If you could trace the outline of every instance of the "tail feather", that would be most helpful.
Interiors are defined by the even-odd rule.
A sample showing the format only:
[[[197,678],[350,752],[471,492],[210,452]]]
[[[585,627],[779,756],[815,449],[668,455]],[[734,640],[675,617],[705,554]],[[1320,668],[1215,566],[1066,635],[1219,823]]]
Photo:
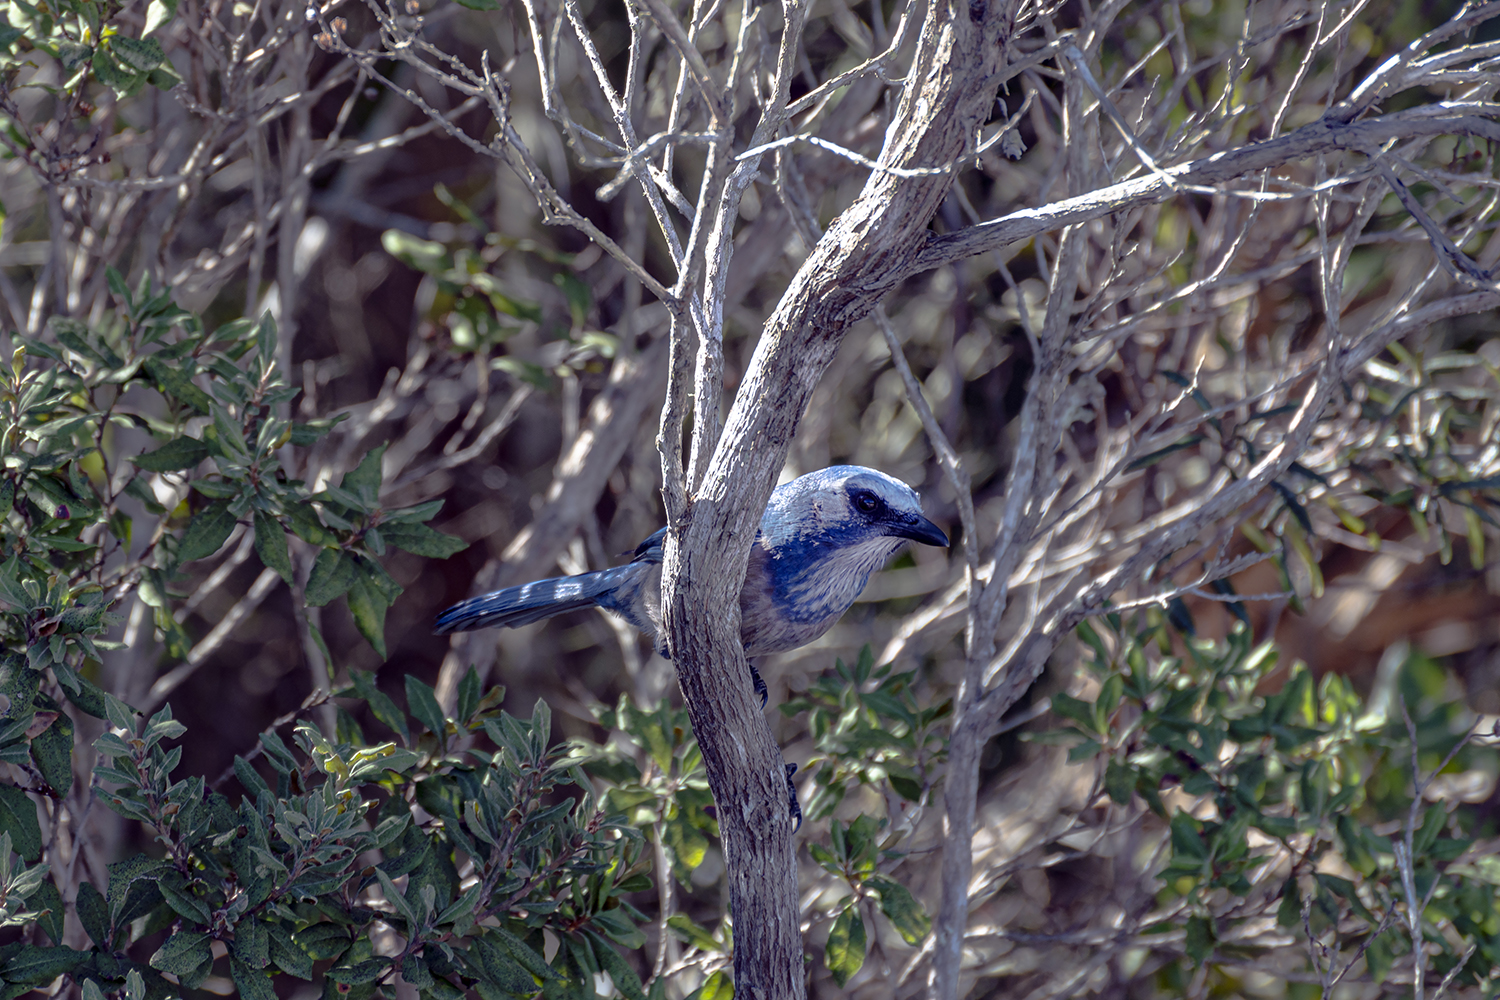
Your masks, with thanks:
[[[594,606],[598,598],[613,590],[614,584],[608,570],[574,576],[545,579],[468,599],[445,610],[436,618],[435,631],[439,635],[488,627],[519,627],[566,612]]]

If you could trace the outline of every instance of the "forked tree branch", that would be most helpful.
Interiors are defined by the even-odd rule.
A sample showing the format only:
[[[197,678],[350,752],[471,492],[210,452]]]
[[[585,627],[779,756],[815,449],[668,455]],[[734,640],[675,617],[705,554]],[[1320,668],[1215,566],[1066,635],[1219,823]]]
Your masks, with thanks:
[[[951,174],[904,179],[882,171],[871,175],[861,193],[813,248],[766,324],[700,488],[690,494],[684,517],[668,532],[663,580],[663,613],[675,665],[718,808],[735,931],[736,994],[754,998],[796,998],[805,993],[798,915],[795,855],[781,754],[754,701],[739,634],[739,598],[751,542],[806,403],[851,325],[868,313],[895,284],[951,185]],[[1020,3],[975,4],[938,0],[928,7],[913,63],[879,161],[889,167],[918,168],[957,164],[992,111],[1006,45],[1017,21]],[[664,454],[665,491],[686,494],[680,458]]]

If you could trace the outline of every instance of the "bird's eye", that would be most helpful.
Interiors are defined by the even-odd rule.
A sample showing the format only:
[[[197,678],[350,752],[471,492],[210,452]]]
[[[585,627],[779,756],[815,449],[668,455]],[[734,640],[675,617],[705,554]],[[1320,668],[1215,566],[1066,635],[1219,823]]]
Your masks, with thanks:
[[[859,511],[868,514],[876,512],[881,506],[879,499],[872,494],[868,493],[860,493],[855,496],[854,501],[855,505]]]

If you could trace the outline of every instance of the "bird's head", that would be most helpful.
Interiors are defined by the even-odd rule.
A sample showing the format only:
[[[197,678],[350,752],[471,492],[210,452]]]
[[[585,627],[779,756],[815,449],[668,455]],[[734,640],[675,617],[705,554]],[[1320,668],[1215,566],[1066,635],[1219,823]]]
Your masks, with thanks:
[[[844,548],[885,545],[888,554],[907,540],[947,547],[948,537],[923,514],[919,495],[908,485],[878,471],[858,466],[834,466],[802,476],[774,490],[760,528],[766,543],[774,548],[786,543],[815,544]]]

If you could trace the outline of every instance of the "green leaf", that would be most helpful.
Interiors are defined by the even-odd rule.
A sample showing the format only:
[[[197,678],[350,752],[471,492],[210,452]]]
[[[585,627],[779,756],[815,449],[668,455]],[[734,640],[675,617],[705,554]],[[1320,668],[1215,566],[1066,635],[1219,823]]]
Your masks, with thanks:
[[[163,870],[169,867],[166,863],[141,854],[116,863],[108,865],[109,879],[106,897],[110,914],[111,926],[118,928],[158,904],[161,898],[157,882]]]
[[[1379,922],[1359,898],[1356,888],[1351,881],[1323,873],[1316,873],[1315,878],[1321,887],[1347,902],[1355,915],[1374,925]]]
[[[209,499],[237,499],[240,495],[240,487],[222,480],[193,480],[191,484],[194,493],[201,493]]]
[[[446,979],[435,979],[431,987],[418,993],[419,1000],[463,1000],[467,995],[464,990],[454,986]]]
[[[841,988],[861,968],[865,959],[866,947],[865,927],[855,905],[851,905],[837,917],[830,931],[825,951],[825,964]]]
[[[206,925],[213,921],[208,905],[192,892],[186,877],[174,870],[163,873],[156,884],[170,907],[180,916],[190,921]],[[242,924],[249,925],[252,921],[246,920]]]
[[[451,262],[451,255],[443,244],[425,240],[399,230],[391,229],[382,233],[381,242],[386,252],[417,270],[433,273],[447,269]],[[490,10],[499,9],[498,0],[478,0],[495,5],[473,9]]]
[[[888,780],[893,790],[904,799],[914,803],[922,801],[923,789],[921,783],[911,776],[899,773],[893,769],[888,774]]]
[[[679,809],[663,823],[663,840],[669,851],[669,856],[676,874],[685,881],[706,859],[709,842],[704,833],[688,821]]]
[[[337,424],[348,418],[350,414],[346,411],[333,417],[305,422],[294,422],[291,427],[290,440],[292,444],[305,447],[314,444],[329,433]]]
[[[337,537],[324,526],[317,512],[310,503],[287,503],[285,511],[291,530],[299,537],[311,544],[325,546],[337,544]]]
[[[361,501],[372,506],[377,502],[381,479],[381,464],[387,445],[382,444],[366,453],[356,468],[344,476],[340,484],[341,488],[359,497]]]
[[[166,59],[161,44],[152,39],[137,39],[122,35],[113,35],[108,40],[111,52],[123,66],[140,73],[146,73],[160,65]]]
[[[25,486],[28,498],[44,511],[48,516],[64,520],[69,518],[72,507],[78,499],[56,479],[49,475],[34,473],[26,478]]]
[[[1293,491],[1279,482],[1273,481],[1269,485],[1281,498],[1284,504],[1293,515],[1302,528],[1304,532],[1312,533],[1314,529],[1307,510]]]
[[[1123,676],[1117,674],[1111,674],[1104,682],[1101,687],[1100,693],[1094,704],[1094,716],[1099,732],[1106,732],[1108,720],[1120,702],[1124,688]]]
[[[1190,435],[1164,448],[1154,451],[1134,460],[1126,466],[1127,471],[1133,471],[1156,464],[1175,452],[1192,447],[1205,440],[1204,435]]]
[[[274,365],[276,360],[277,340],[277,327],[275,319],[269,310],[263,313],[256,327],[256,347],[260,363],[263,371],[269,371]]]
[[[1184,811],[1179,810],[1171,819],[1170,826],[1171,842],[1176,855],[1198,862],[1206,861],[1208,855],[1207,848],[1198,829],[1196,821]]]
[[[255,510],[253,514],[254,533],[254,547],[264,566],[275,571],[289,584],[293,583],[292,568],[285,533],[278,521],[260,510]]]
[[[103,365],[108,363],[105,357],[85,338],[89,332],[86,325],[78,321],[62,317],[54,317],[50,324],[52,332],[58,341],[81,356]],[[81,57],[86,60],[93,52],[87,45],[79,46]],[[66,68],[69,60],[62,45],[59,45],[59,53]],[[121,360],[115,357],[114,362],[117,367]]]
[[[23,790],[12,785],[0,785],[0,831],[10,835],[13,849],[21,858],[29,863],[35,863],[40,860],[42,848],[41,834],[36,806]]]
[[[335,924],[323,923],[312,925],[294,934],[294,942],[316,961],[336,959],[347,951],[351,942],[349,931]]]
[[[559,978],[556,972],[546,963],[545,959],[521,939],[503,927],[491,928],[491,933],[506,947],[512,957],[524,967],[532,976],[545,981],[552,981]]]
[[[230,967],[232,977],[240,1000],[277,1000],[277,994],[267,973],[259,971],[237,957],[231,956]]]
[[[441,511],[444,503],[443,499],[439,499],[408,507],[385,511],[382,524],[387,525],[394,523],[413,523],[429,521]]]
[[[1127,805],[1131,800],[1134,793],[1136,777],[1133,768],[1112,758],[1107,763],[1105,778],[1105,788],[1111,800],[1121,805]]]
[[[249,761],[237,754],[234,758],[232,766],[234,772],[242,787],[251,798],[256,798],[262,792],[270,793],[271,789]]]
[[[349,609],[360,632],[383,660],[388,656],[384,636],[385,618],[388,605],[383,594],[362,574],[356,574],[347,591]]]
[[[1336,821],[1336,828],[1343,845],[1343,854],[1345,859],[1354,870],[1367,877],[1373,876],[1378,866],[1377,860],[1369,850],[1364,838],[1365,830],[1354,822],[1348,815],[1339,815]]]
[[[72,765],[73,733],[72,719],[65,713],[59,712],[57,718],[47,729],[32,740],[31,745],[32,759],[48,785],[61,796],[66,797],[71,789],[73,781]]]
[[[1447,824],[1448,815],[1443,805],[1439,804],[1425,808],[1421,825],[1416,831],[1413,842],[1413,855],[1417,858],[1425,857],[1436,840]]]
[[[54,664],[54,671],[68,700],[88,715],[102,719],[106,718],[106,699],[110,696],[96,685],[64,664]]]
[[[1070,748],[1067,757],[1068,764],[1073,764],[1094,757],[1102,748],[1100,743],[1095,740],[1089,739]]]
[[[350,676],[358,695],[367,702],[376,719],[401,736],[403,741],[410,744],[411,736],[405,716],[390,697],[377,689],[374,671],[352,670]]]
[[[93,54],[93,48],[87,44],[67,39],[59,39],[56,44],[58,58],[64,69],[71,73],[86,62]],[[11,38],[5,43],[7,48],[16,38]],[[58,336],[60,341],[67,343],[62,336]],[[19,32],[15,37],[19,37],[25,32]]]
[[[336,983],[355,986],[374,982],[388,966],[387,960],[379,959],[372,959],[349,966],[332,968],[325,973],[326,977]]]
[[[180,542],[177,554],[179,562],[185,563],[211,556],[218,551],[235,527],[236,518],[230,511],[229,501],[215,501],[194,515]]]
[[[1463,855],[1475,842],[1471,839],[1460,839],[1440,838],[1433,843],[1426,856],[1433,861],[1442,862],[1451,862]]]
[[[179,931],[169,937],[149,959],[149,965],[153,968],[182,977],[193,975],[202,964],[212,962],[211,939],[207,933],[199,932]]]
[[[509,355],[494,359],[490,364],[493,369],[505,372],[520,380],[544,390],[550,387],[551,381],[546,370],[539,365]]]
[[[285,924],[279,921],[272,921],[268,923],[269,937],[269,956],[278,968],[290,975],[303,980],[311,980],[313,968],[313,958],[293,940],[292,934]]]
[[[324,606],[347,592],[357,577],[358,570],[351,556],[341,550],[324,548],[319,554],[310,574],[304,597],[311,606]]]
[[[264,969],[269,961],[269,928],[266,922],[250,915],[241,919],[235,926],[234,931],[233,953],[237,959],[254,970]]]
[[[0,976],[7,983],[43,985],[51,982],[59,976],[72,972],[88,957],[87,953],[64,947],[48,947],[31,946],[23,948],[0,967]]]
[[[721,970],[712,974],[702,987],[690,994],[687,1000],[732,1000],[734,993],[734,987],[731,979],[725,971]]]
[[[138,500],[147,511],[154,514],[161,514],[165,512],[165,508],[157,502],[155,494],[151,491],[145,478],[141,476],[134,476],[124,486],[124,492]]]
[[[52,879],[44,879],[35,891],[25,896],[28,909],[32,911],[44,911],[36,919],[39,926],[54,944],[61,944],[65,931],[65,908],[61,895]],[[34,872],[44,870],[44,865],[30,870]]]
[[[188,436],[184,436],[170,441],[162,447],[151,452],[136,456],[131,460],[137,467],[156,472],[176,471],[194,468],[204,459],[210,456],[209,449],[202,441]]]
[[[592,306],[592,297],[589,286],[569,271],[553,274],[553,283],[562,290],[567,301],[575,329],[583,325]]]
[[[85,881],[79,885],[75,907],[79,920],[92,942],[100,949],[109,950],[112,944],[112,934],[108,908],[103,897],[91,883]]]
[[[1370,943],[1365,954],[1368,970],[1373,981],[1377,984],[1383,984],[1396,960],[1391,945],[1395,932],[1393,928],[1375,937]]]
[[[136,729],[136,720],[139,713],[119,699],[112,695],[105,693],[105,705],[106,717],[112,727],[132,734]]]
[[[158,356],[152,356],[143,360],[142,367],[164,394],[175,398],[201,414],[207,415],[212,407],[212,401],[208,395],[190,381],[187,375]],[[101,77],[101,81],[115,89],[121,89],[117,84]],[[101,64],[97,57],[94,66],[97,75]],[[129,81],[124,81],[125,86],[129,86]]]
[[[178,0],[150,0],[143,28],[143,35],[149,35],[167,23],[175,16],[178,3]]]
[[[467,548],[470,544],[457,537],[442,533],[425,524],[383,522],[380,528],[381,534],[387,545],[393,546],[423,557],[445,559]]]
[[[441,736],[445,729],[444,715],[435,697],[434,690],[410,674],[406,674],[405,681],[408,712],[421,722],[432,733]]]
[[[630,919],[622,907],[597,911],[593,917],[593,924],[605,936],[626,948],[634,950],[645,946],[646,939],[643,933]]]
[[[474,951],[487,978],[502,989],[510,993],[528,995],[536,991],[536,984],[531,974],[516,961],[508,951],[486,937],[479,937],[474,940]]]
[[[402,979],[409,985],[419,990],[425,990],[431,988],[435,981],[428,964],[419,956],[412,954],[407,956],[401,961],[400,974]]]
[[[390,875],[377,866],[375,874],[382,887],[387,901],[393,905],[399,917],[403,920],[409,934],[414,934],[420,925],[420,915],[411,907],[409,899],[395,885]]]
[[[28,593],[21,583],[22,573],[22,565],[17,557],[13,556],[0,566],[0,600],[3,600],[14,609],[20,611],[29,611],[39,606],[39,597]]]
[[[1185,951],[1195,965],[1200,964],[1212,953],[1214,941],[1213,927],[1208,917],[1190,916],[1186,923]]]
[[[1051,708],[1054,713],[1077,723],[1087,732],[1096,732],[1094,714],[1092,705],[1064,693],[1058,693],[1051,697]]]
[[[593,953],[603,971],[608,973],[619,993],[627,1000],[647,1000],[647,996],[637,973],[606,941],[590,935],[593,946]],[[597,919],[608,914],[619,914],[620,910],[607,910],[595,915]],[[644,946],[644,935],[640,940]],[[633,949],[640,946],[626,946]]]
[[[482,685],[475,667],[471,664],[459,684],[457,694],[457,718],[461,721],[468,721],[477,710],[482,694]]]
[[[888,918],[906,943],[914,946],[919,944],[931,930],[932,922],[926,911],[906,887],[885,876],[878,875],[869,879],[867,884],[879,893],[882,913]]]
[[[715,939],[708,931],[697,924],[685,914],[679,912],[671,915],[667,920],[668,928],[682,940],[702,951],[710,953],[722,952],[724,948],[723,944]]]
[[[128,310],[133,310],[133,299],[129,289],[119,271],[112,266],[106,266],[106,283],[111,292],[126,306]]]

